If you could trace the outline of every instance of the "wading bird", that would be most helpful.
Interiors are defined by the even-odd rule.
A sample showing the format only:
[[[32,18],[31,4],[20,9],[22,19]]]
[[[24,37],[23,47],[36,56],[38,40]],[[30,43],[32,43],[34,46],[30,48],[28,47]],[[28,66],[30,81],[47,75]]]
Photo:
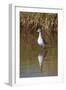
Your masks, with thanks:
[[[39,27],[37,31],[39,34],[37,41],[38,45],[42,47],[44,47],[46,43],[46,41],[42,38],[41,29]]]

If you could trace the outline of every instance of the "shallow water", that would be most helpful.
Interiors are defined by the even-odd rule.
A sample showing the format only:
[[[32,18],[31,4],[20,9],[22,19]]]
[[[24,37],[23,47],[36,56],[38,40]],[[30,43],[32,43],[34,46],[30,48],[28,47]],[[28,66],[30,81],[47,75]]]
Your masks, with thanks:
[[[23,77],[36,77],[51,76],[57,76],[58,72],[58,68],[57,53],[57,48],[55,47],[53,48],[51,47],[47,48],[49,47],[44,48],[38,47],[33,47],[33,45],[30,49],[28,45],[28,47],[23,47],[25,46],[21,45],[20,52],[20,75],[21,79]]]

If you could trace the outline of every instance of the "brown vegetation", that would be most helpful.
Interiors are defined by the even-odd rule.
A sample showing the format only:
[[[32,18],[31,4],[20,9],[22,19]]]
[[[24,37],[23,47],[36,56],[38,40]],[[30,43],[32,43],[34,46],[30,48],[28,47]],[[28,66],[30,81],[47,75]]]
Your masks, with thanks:
[[[47,46],[56,47],[57,46],[57,42],[58,28],[58,15],[54,13],[38,13],[24,12],[20,12],[20,35],[22,39],[23,37],[22,41],[26,44],[26,43],[30,43],[30,41],[33,46],[34,44],[35,46],[38,35],[37,32],[36,33],[38,27],[40,27],[42,30],[42,37],[46,40],[47,44]]]

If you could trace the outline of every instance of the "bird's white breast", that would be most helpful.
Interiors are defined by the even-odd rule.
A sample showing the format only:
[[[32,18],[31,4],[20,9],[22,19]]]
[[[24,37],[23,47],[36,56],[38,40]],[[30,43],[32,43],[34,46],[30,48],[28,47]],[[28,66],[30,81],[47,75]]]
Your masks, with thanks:
[[[39,45],[44,46],[44,44],[41,34],[41,32],[39,32],[39,36],[37,41]]]

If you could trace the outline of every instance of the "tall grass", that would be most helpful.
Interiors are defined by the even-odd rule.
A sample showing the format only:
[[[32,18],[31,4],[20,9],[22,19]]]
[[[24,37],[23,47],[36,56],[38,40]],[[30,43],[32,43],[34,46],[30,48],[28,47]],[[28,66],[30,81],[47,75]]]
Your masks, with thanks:
[[[23,41],[26,45],[26,43],[30,43],[35,45],[36,44],[36,40],[38,36],[37,31],[36,33],[37,29],[38,28],[40,27],[42,31],[42,36],[46,41],[48,46],[56,47],[57,46],[57,42],[58,28],[58,14],[54,13],[39,13],[25,12],[20,12],[20,34],[21,38],[23,38],[22,42]]]

